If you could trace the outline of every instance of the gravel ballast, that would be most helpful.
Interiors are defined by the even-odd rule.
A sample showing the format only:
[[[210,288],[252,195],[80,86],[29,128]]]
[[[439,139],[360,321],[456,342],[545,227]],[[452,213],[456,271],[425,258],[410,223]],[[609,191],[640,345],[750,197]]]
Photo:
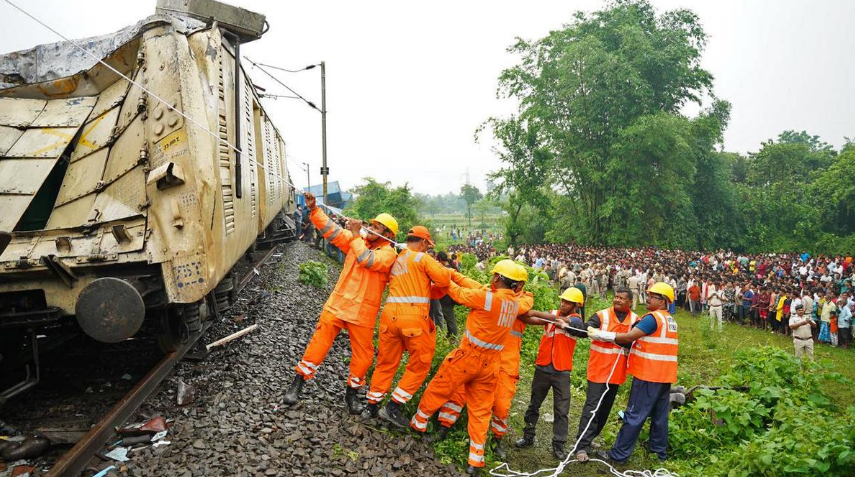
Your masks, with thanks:
[[[222,322],[216,323],[203,339],[207,344],[250,325],[258,324],[258,329],[246,336],[223,346],[201,362],[185,361],[179,364],[172,377],[164,382],[160,391],[140,408],[139,419],[159,415],[175,420],[167,438],[169,445],[131,451],[128,462],[121,464],[114,475],[143,476],[309,476],[313,475],[426,476],[461,475],[454,466],[439,464],[427,444],[410,433],[388,431],[376,421],[363,421],[360,417],[348,415],[344,402],[344,388],[347,377],[350,352],[346,334],[340,334],[316,377],[304,386],[302,403],[293,409],[281,405],[282,397],[294,374],[293,367],[300,358],[311,336],[323,305],[332,289],[340,268],[301,241],[280,246],[281,255],[268,262],[241,294],[239,301]],[[329,267],[329,283],[324,290],[298,282],[299,264],[308,260],[324,261]],[[180,408],[175,404],[179,380],[196,388],[196,401]]]

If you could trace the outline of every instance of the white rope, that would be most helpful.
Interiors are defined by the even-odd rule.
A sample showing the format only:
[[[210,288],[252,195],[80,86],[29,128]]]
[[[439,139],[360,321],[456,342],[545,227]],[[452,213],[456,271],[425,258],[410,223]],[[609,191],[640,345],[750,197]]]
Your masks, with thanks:
[[[579,461],[573,458],[580,442],[593,422],[605,397],[610,389],[610,382],[622,354],[618,354],[606,381],[606,389],[601,395],[596,407],[591,413],[591,416],[586,426],[579,436],[573,447],[564,459],[555,468],[545,468],[532,472],[513,471],[507,463],[502,463],[490,471],[490,475],[497,477],[556,477],[561,474],[568,465]],[[604,460],[592,458],[588,462],[598,462],[607,466],[611,474],[617,477],[679,477],[679,475],[663,468],[652,470],[630,470],[620,471]]]

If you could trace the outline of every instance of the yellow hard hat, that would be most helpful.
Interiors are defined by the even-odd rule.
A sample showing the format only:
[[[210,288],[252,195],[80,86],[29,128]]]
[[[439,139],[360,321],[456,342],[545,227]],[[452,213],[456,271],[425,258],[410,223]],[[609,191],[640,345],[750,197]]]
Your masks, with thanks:
[[[674,290],[671,286],[666,283],[662,282],[655,283],[646,290],[647,292],[656,294],[661,295],[667,298],[669,303],[673,302],[675,298],[675,294]]]
[[[584,296],[581,290],[577,288],[573,287],[569,287],[560,295],[560,299],[579,304],[580,305],[584,305]]]
[[[528,274],[526,269],[523,265],[516,264],[520,271],[522,277],[523,277],[520,281],[528,281]]]
[[[524,269],[511,260],[505,259],[496,263],[490,273],[501,275],[514,281],[525,281],[527,278],[527,274]]]
[[[372,223],[375,222],[379,223],[384,226],[391,231],[394,235],[398,235],[398,223],[394,217],[387,213],[379,213],[375,218],[371,220]]]

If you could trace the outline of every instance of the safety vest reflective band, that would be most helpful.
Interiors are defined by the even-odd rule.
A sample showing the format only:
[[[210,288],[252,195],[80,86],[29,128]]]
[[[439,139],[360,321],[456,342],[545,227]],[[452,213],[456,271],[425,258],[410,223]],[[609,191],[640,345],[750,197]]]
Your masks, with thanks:
[[[662,311],[655,311],[650,313],[657,320],[657,327],[653,334],[637,339],[633,344],[628,361],[628,372],[636,378],[649,382],[668,383],[676,383],[677,375],[678,337],[676,321],[668,314]]]
[[[511,330],[510,333],[511,335],[516,337],[519,338],[523,338],[523,333],[520,332],[515,330]]]
[[[401,297],[396,297],[388,296],[386,302],[387,303],[407,303],[426,304],[430,302],[428,297],[411,296]]]
[[[465,333],[465,337],[473,344],[479,347],[489,350],[501,351],[504,347],[504,345],[500,344],[489,343],[479,339],[470,333],[468,328]]]
[[[547,366],[551,364],[558,371],[572,371],[573,355],[576,343],[576,339],[552,324],[547,324],[544,328],[543,334],[541,338],[536,364],[540,366]],[[558,311],[553,309],[552,314],[558,316]],[[572,314],[571,317],[579,317],[579,314]]]
[[[627,371],[626,354],[623,348],[617,344],[596,340],[591,340],[590,351],[587,373],[587,379],[592,382],[601,383],[621,384],[625,383]],[[638,316],[630,310],[622,323],[618,318],[613,307],[597,311],[600,322],[600,330],[617,333],[627,333],[638,320]],[[608,378],[611,372],[611,379]],[[614,363],[617,358],[617,364]]]

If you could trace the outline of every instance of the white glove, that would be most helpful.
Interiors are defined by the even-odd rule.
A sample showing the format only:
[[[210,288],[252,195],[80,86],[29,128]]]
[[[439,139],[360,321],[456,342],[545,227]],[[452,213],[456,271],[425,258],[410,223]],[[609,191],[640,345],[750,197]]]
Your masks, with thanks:
[[[612,332],[602,331],[592,327],[588,327],[588,337],[591,339],[596,340],[613,343],[615,342],[616,333]]]

